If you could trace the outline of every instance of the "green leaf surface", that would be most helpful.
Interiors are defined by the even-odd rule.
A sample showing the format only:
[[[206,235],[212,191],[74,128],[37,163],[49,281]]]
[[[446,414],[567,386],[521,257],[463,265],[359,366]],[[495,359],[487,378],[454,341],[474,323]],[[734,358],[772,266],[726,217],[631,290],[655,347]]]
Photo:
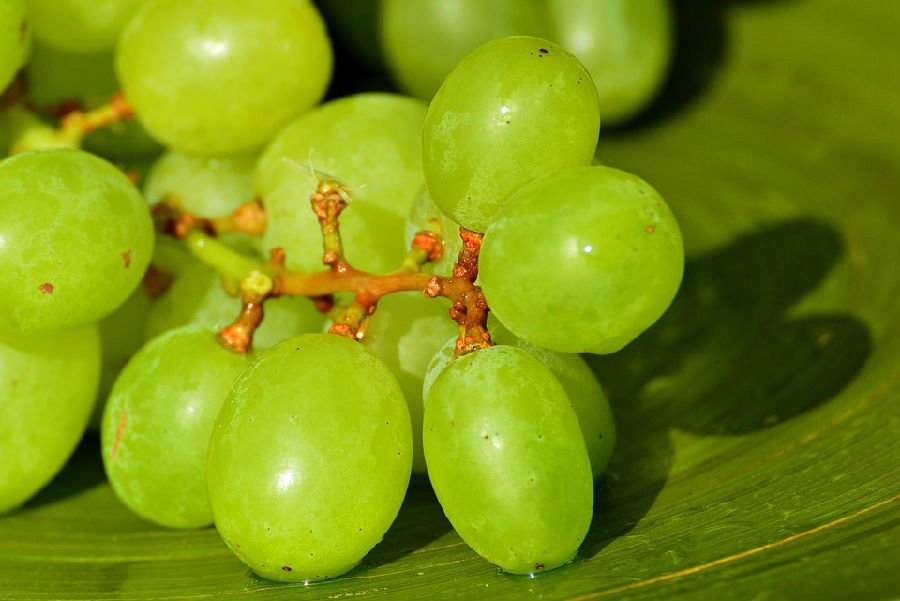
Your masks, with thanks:
[[[576,562],[533,578],[503,575],[467,548],[451,530],[425,480],[414,480],[396,524],[360,566],[341,579],[304,586],[271,583],[254,577],[223,545],[214,530],[166,531],[138,519],[116,500],[103,476],[96,440],[86,440],[65,471],[32,502],[0,520],[0,599],[561,599],[884,599],[900,597],[900,103],[900,4],[894,0],[848,3],[842,0],[703,1],[691,2],[682,31],[695,37],[682,43],[681,85],[640,126],[603,136],[598,155],[605,163],[641,174],[668,200],[682,225],[689,258],[681,293],[663,320],[618,355],[589,359],[609,392],[620,427],[619,445],[608,475],[597,490],[593,524]]]

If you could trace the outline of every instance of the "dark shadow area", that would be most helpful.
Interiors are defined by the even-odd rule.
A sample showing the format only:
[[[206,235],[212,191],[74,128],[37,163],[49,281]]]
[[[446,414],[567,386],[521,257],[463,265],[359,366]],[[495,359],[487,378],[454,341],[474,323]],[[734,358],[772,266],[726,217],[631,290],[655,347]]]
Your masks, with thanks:
[[[362,561],[361,566],[375,567],[396,561],[411,552],[422,548],[452,530],[452,526],[446,518],[425,475],[413,474],[406,496],[397,517],[383,538]]]
[[[101,484],[107,480],[102,463],[99,437],[93,433],[87,433],[82,440],[64,467],[48,484],[26,503],[16,511],[25,511],[60,501]]]
[[[591,557],[616,537],[626,533],[644,516],[667,480],[672,451],[667,432],[672,426],[702,434],[720,435],[745,434],[775,425],[814,408],[831,398],[851,382],[871,353],[871,336],[864,323],[846,314],[824,314],[791,318],[786,311],[819,284],[843,254],[843,244],[836,230],[824,221],[798,219],[770,225],[735,240],[731,245],[687,262],[682,286],[672,306],[658,323],[614,356],[585,356],[610,397],[619,429],[619,445],[609,471],[615,486],[597,493],[594,522],[581,553]]]

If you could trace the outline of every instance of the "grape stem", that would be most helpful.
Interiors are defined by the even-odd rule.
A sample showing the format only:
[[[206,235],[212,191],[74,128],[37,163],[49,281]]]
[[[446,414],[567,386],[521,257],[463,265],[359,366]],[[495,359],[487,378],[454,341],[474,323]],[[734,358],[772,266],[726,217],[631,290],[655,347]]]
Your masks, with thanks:
[[[181,209],[181,201],[176,195],[168,194],[152,206],[151,212],[157,231],[169,234],[178,239],[183,239],[193,230],[199,229],[213,235],[220,235],[226,233],[244,233],[252,235],[260,235],[265,232],[266,222],[266,215],[262,205],[261,199],[257,198],[252,201],[239,205],[232,213],[226,216],[209,218],[197,216]]]
[[[364,338],[366,318],[374,313],[380,298],[393,292],[418,291],[431,298],[446,297],[453,303],[449,315],[461,327],[456,347],[457,356],[492,345],[486,324],[489,308],[480,287],[475,285],[482,234],[459,228],[463,244],[451,278],[422,273],[421,269],[426,263],[441,259],[444,248],[442,236],[426,231],[417,233],[401,266],[390,274],[376,275],[356,269],[345,259],[339,228],[339,217],[350,197],[348,190],[337,180],[318,180],[317,188],[310,198],[310,204],[319,221],[323,239],[323,263],[328,269],[315,273],[303,273],[286,268],[283,248],[272,249],[268,263],[259,263],[247,258],[215,238],[216,228],[210,226],[215,220],[194,217],[175,219],[180,226],[173,225],[172,214],[157,220],[157,227],[180,238],[189,252],[219,273],[226,291],[241,295],[242,309],[236,320],[220,332],[221,343],[234,352],[245,353],[250,351],[254,331],[262,321],[264,300],[283,295],[299,295],[311,298],[322,312],[328,312],[333,322],[328,332],[357,340]],[[334,307],[333,295],[339,292],[352,292],[355,298],[348,306]],[[157,204],[153,213],[160,218],[173,207],[160,209]]]

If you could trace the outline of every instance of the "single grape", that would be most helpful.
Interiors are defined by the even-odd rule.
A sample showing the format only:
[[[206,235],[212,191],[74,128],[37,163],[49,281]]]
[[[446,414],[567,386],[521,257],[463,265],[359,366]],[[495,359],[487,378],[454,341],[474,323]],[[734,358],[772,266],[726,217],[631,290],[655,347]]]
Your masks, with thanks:
[[[388,367],[398,380],[409,410],[413,430],[413,472],[425,474],[426,468],[421,439],[423,408],[423,381],[429,360],[447,339],[458,330],[457,324],[448,317],[449,304],[442,299],[428,299],[418,292],[402,292],[386,296],[379,301],[377,311],[367,322],[363,344],[374,352]]]
[[[118,498],[138,515],[160,525],[175,528],[194,528],[213,523],[206,490],[206,456],[215,419],[235,379],[249,364],[249,356],[228,351],[218,343],[215,331],[207,328],[186,327],[171,331],[149,342],[133,357],[117,379],[104,413],[101,431],[103,463],[109,480]]]
[[[444,0],[440,2],[427,2],[419,0],[383,0],[381,10],[381,36],[386,62],[401,89],[413,95],[427,100],[432,98],[446,76],[463,57],[483,43],[492,39],[515,35],[545,36],[544,11],[541,2],[516,0]]]
[[[488,42],[465,57],[447,77],[428,108],[423,133],[423,167],[429,192],[436,205],[459,224],[474,231],[483,232],[512,192],[531,180],[569,167],[589,164],[593,156],[599,132],[600,116],[596,90],[589,75],[574,56],[547,40],[523,36],[502,38]]]
[[[498,344],[514,346],[530,353],[552,372],[564,389],[578,418],[590,461],[594,479],[601,475],[607,468],[616,443],[616,429],[614,417],[607,397],[593,372],[581,356],[577,354],[561,353],[536,346],[512,334],[494,318],[489,318],[489,329],[493,341]]]
[[[641,111],[657,93],[667,75],[672,45],[673,24],[669,0],[594,0],[587,2],[580,0],[545,0],[546,8],[553,33],[548,36],[575,55],[591,75],[598,92],[601,115],[604,123],[608,125],[624,123]]]
[[[172,329],[189,324],[217,329],[224,328],[235,320],[241,309],[241,298],[229,296],[222,287],[220,279],[214,271],[206,265],[193,259],[187,259],[169,289],[152,304],[146,319],[145,338],[152,338]],[[254,334],[253,348],[264,349],[274,345],[284,339],[298,334],[319,331],[325,318],[308,298],[297,296],[282,296],[265,301],[263,322]]]
[[[217,156],[247,152],[260,147],[284,124],[319,102],[330,79],[333,53],[320,16],[310,0],[156,0],[143,6],[123,31],[116,50],[116,70],[126,94],[147,130],[161,142],[192,155]]]
[[[572,169],[540,179],[518,190],[485,233],[480,256],[480,282],[492,311],[512,333],[536,345],[561,352],[611,353],[618,351],[656,321],[670,305],[681,282],[684,262],[683,245],[679,227],[667,204],[652,187],[634,175],[600,165]]]
[[[416,195],[424,184],[421,168],[421,134],[426,106],[420,101],[390,94],[372,93],[334,100],[308,113],[281,131],[264,151],[257,168],[256,187],[265,204],[268,220],[264,243],[267,248],[280,247],[285,248],[288,266],[305,271],[322,270],[322,238],[319,224],[310,206],[309,197],[316,190],[317,179],[302,169],[311,163],[324,180],[334,176],[351,188],[353,200],[340,217],[340,229],[346,256],[355,267],[372,272],[384,272],[397,268],[407,250],[402,246],[404,221]],[[302,167],[285,162],[285,156]]]
[[[425,410],[423,439],[429,477],[441,506],[457,533],[480,555],[510,573],[524,574],[555,568],[571,560],[585,536],[591,521],[593,497],[591,467],[577,418],[562,386],[545,366],[527,351],[504,345],[483,349],[459,358],[444,369],[431,388]]]
[[[28,0],[28,9],[35,36],[41,41],[62,51],[82,53],[107,52],[113,49],[119,33],[137,10],[147,0],[105,0],[101,2],[94,0]]]
[[[145,342],[144,325],[151,307],[151,299],[139,285],[128,299],[114,311],[97,323],[101,340],[102,356],[102,365],[97,400],[89,425],[94,430],[99,430],[104,406],[114,383],[120,372],[134,353],[138,351]]]
[[[30,498],[61,469],[81,438],[94,404],[100,368],[100,344],[96,326],[88,326],[29,337],[0,335],[0,467],[0,513],[8,511]]]
[[[615,421],[607,398],[591,369],[578,354],[560,353],[539,347],[517,337],[507,330],[495,319],[489,319],[489,330],[495,344],[513,346],[529,352],[551,371],[563,387],[577,416],[588,454],[594,480],[605,471],[615,446],[616,438]],[[423,380],[422,395],[423,402],[427,401],[431,387],[446,367],[456,360],[455,349],[457,339],[455,335],[446,341],[429,361]]]
[[[462,246],[462,240],[459,234],[459,225],[441,212],[431,199],[425,186],[417,196],[411,208],[405,224],[405,237],[408,249],[416,234],[421,231],[431,231],[440,234],[445,242],[441,260],[425,265],[424,271],[447,277],[451,275]]]
[[[20,154],[0,161],[0,276],[0,331],[29,333],[70,327],[99,320],[124,302],[139,283],[151,256],[153,244],[153,226],[145,201],[124,174],[103,159],[78,150],[53,150]]]
[[[209,497],[217,529],[228,546],[255,572],[265,578],[286,581],[311,581],[338,576],[355,566],[382,537],[398,513],[409,480],[412,454],[409,414],[397,381],[380,359],[363,346],[346,338],[323,334],[308,334],[285,341],[266,351],[238,378],[215,423],[207,465]]]
[[[0,0],[0,96],[25,62],[28,55],[31,43],[31,28],[27,17],[25,0]]]

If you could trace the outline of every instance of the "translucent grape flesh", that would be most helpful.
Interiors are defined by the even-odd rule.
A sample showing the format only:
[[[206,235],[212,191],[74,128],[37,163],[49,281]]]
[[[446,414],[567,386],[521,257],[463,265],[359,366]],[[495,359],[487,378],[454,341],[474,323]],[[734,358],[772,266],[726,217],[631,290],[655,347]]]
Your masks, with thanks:
[[[591,521],[593,496],[591,468],[577,418],[561,385],[547,368],[526,351],[501,344],[459,358],[444,369],[431,388],[425,410],[423,440],[430,479],[441,506],[457,533],[478,553],[507,572],[523,574],[554,568],[572,559],[585,536]]]
[[[408,485],[412,455],[412,437],[408,411],[395,377],[373,353],[354,341],[333,335],[309,334],[287,340],[260,354],[254,363],[239,377],[215,424],[207,466],[209,497],[218,531],[228,546],[256,573],[268,579],[287,581],[312,581],[338,576],[355,566],[382,537],[396,516]]]
[[[683,245],[679,227],[667,204],[652,187],[636,176],[609,167],[593,166],[571,169],[533,182],[516,192],[485,234],[480,257],[480,281],[492,311],[513,334],[539,346],[561,352],[611,353],[617,351],[655,322],[666,311],[680,285],[684,262]]]
[[[29,499],[61,469],[81,438],[94,404],[100,369],[100,343],[96,327],[91,325],[65,331],[26,337],[17,335],[10,337],[0,336],[0,464],[0,513],[6,512]]]
[[[213,523],[206,488],[206,458],[214,421],[235,379],[250,362],[247,355],[230,352],[219,344],[214,329],[188,327],[169,332],[149,342],[129,362],[116,381],[105,409],[101,430],[103,462],[109,481],[120,500],[141,517],[163,526],[175,528],[195,528]]]

